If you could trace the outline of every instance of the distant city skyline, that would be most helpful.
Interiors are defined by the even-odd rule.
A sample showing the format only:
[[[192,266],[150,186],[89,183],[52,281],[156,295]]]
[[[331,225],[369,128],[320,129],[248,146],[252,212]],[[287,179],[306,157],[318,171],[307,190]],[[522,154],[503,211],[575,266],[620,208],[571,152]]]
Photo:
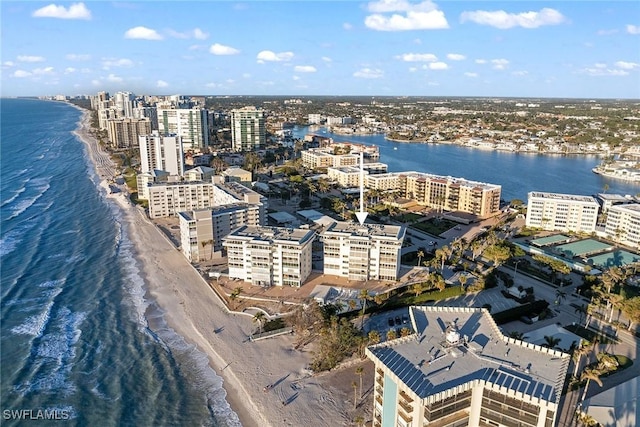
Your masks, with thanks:
[[[640,98],[640,2],[622,1],[563,2],[543,1],[495,2],[412,2],[405,0],[366,1],[228,1],[170,2],[162,1],[118,2],[1,2],[0,6],[2,30],[1,96],[87,95],[103,90],[163,95],[210,95],[461,96],[575,98]]]

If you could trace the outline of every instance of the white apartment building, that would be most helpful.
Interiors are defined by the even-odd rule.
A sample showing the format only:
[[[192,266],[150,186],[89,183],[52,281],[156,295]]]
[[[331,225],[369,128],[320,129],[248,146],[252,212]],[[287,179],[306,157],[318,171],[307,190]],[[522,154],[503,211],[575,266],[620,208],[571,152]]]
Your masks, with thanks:
[[[199,166],[188,170],[184,172],[183,177],[185,181],[211,181],[215,175],[215,169],[205,166]]]
[[[569,354],[505,336],[485,308],[422,306],[408,309],[414,334],[368,347],[364,352],[375,364],[375,376],[373,402],[373,427],[470,427],[485,426],[550,427],[555,426],[559,417],[559,402],[570,358]]]
[[[599,210],[599,204],[593,197],[587,196],[539,192],[529,192],[526,220],[526,226],[529,227],[552,231],[569,231],[576,232],[591,233],[595,231]]]
[[[308,121],[310,125],[317,124],[321,124],[321,123],[323,119],[322,114],[312,113],[308,115]]]
[[[214,252],[222,250],[223,239],[232,231],[242,226],[260,226],[265,221],[260,217],[261,211],[259,206],[246,203],[237,203],[228,205],[196,210],[179,212],[178,217],[180,221],[181,251],[190,262],[198,262],[212,258]]]
[[[166,182],[169,180],[170,175],[168,172],[160,170],[155,170],[148,172],[143,172],[136,175],[137,189],[137,198],[141,200],[149,200],[149,190],[148,192],[149,185],[153,183]]]
[[[241,202],[249,203],[258,205],[262,205],[266,210],[267,204],[267,198],[255,191],[238,182],[231,181],[227,182],[223,181],[223,177],[216,176],[212,179],[215,185],[214,191],[215,203],[217,205],[231,204]]]
[[[335,168],[331,167],[327,169],[327,174],[330,180],[335,182],[342,187],[348,188],[359,187],[360,185],[360,178],[361,172],[360,167],[354,166],[344,167]],[[365,179],[369,172],[364,169],[363,174]]]
[[[265,112],[255,107],[245,107],[240,109],[232,110],[231,115],[232,146],[234,151],[242,152],[245,151],[255,151],[266,144]]]
[[[400,187],[400,182],[398,173],[386,173],[382,174],[374,174],[365,176],[365,188],[372,189],[382,191],[397,191]]]
[[[138,141],[140,149],[141,167],[142,172],[149,172],[155,170],[161,170],[169,172],[170,175],[182,176],[184,173],[184,159],[183,146],[181,142],[181,137],[174,135],[162,135],[157,130],[152,133],[139,136]]]
[[[312,244],[316,235],[313,230],[272,227],[243,226],[229,233],[223,240],[223,245],[226,249],[228,258],[229,278],[242,280],[258,286],[285,286],[300,287],[308,277],[312,268]]]
[[[107,119],[107,136],[112,146],[116,148],[128,148],[135,147],[138,143],[138,139],[140,135],[146,135],[151,133],[151,121],[147,118],[135,119],[137,118],[125,117],[127,118]]]
[[[316,148],[308,150],[302,150],[301,155],[302,161],[304,166],[311,169],[332,167],[337,168],[341,167],[359,165],[360,161],[360,156],[356,154],[340,154],[342,155],[328,153],[326,149],[322,148]]]
[[[147,189],[149,196],[149,217],[153,219],[179,215],[179,212],[206,208],[214,206],[214,184],[210,182],[195,181],[197,182],[156,183],[148,184]]]
[[[640,248],[640,203],[632,204],[616,205],[612,206],[608,209],[607,218],[605,226],[605,233],[607,238],[628,246],[635,248]]]
[[[209,145],[208,118],[207,110],[200,108],[180,109],[168,108],[164,108],[157,107],[158,127],[160,135],[173,134],[180,136],[184,151],[191,150],[197,151],[205,149]]]
[[[398,278],[401,262],[400,258],[402,245],[405,235],[406,229],[402,226],[371,224],[366,223],[362,225],[348,222],[335,222],[324,229],[320,234],[324,257],[324,274],[334,275],[358,281],[375,280],[385,280],[394,281]]]

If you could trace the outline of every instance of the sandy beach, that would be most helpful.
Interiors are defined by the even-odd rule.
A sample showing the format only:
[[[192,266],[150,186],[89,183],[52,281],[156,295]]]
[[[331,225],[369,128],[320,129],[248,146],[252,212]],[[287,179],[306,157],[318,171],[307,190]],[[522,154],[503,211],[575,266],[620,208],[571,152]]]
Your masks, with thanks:
[[[354,416],[370,413],[370,391],[373,386],[373,365],[369,362],[356,360],[333,372],[316,376],[306,369],[311,357],[310,349],[293,350],[293,336],[283,336],[252,342],[247,337],[255,327],[251,315],[229,312],[205,280],[155,225],[150,222],[142,209],[131,204],[124,193],[110,196],[122,209],[143,270],[147,293],[146,298],[155,301],[164,313],[165,322],[178,334],[208,356],[212,368],[223,378],[229,404],[238,415],[243,426],[296,426],[307,425],[332,427],[353,424]],[[108,189],[108,180],[120,174],[110,157],[90,134],[89,112],[83,110],[83,117],[76,134],[87,146],[90,157],[103,181],[101,185]],[[359,364],[365,367],[363,391],[369,391],[354,410],[354,394],[351,384],[358,379],[354,371]],[[265,392],[265,386],[272,386]]]

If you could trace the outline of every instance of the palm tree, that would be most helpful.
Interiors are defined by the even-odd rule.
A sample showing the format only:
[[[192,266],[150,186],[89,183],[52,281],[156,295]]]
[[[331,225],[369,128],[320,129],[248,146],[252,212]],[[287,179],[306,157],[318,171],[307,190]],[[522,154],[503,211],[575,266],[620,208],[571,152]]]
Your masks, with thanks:
[[[587,355],[590,351],[591,349],[589,345],[581,345],[573,351],[572,356],[573,360],[575,364],[574,371],[574,377],[577,377],[580,366],[581,359],[583,355]]]
[[[390,329],[387,333],[387,341],[390,341],[396,339],[397,337],[396,331],[394,329]]]
[[[423,287],[422,283],[416,283],[411,286],[412,293],[413,291],[417,297],[422,292],[423,288]]]
[[[235,301],[239,296],[242,293],[243,289],[242,287],[237,287],[231,292],[230,297],[231,301]]]
[[[360,398],[362,397],[362,393],[363,385],[362,385],[364,369],[362,366],[358,366],[355,371],[355,373],[359,376],[360,386]]]
[[[524,338],[524,333],[517,331],[513,331],[509,333],[509,337],[512,338],[520,340],[523,340]]]
[[[403,327],[400,332],[401,337],[405,337],[411,334],[411,330],[409,328],[405,327]]]
[[[581,380],[586,380],[586,382],[580,402],[581,404],[585,400],[587,393],[588,388],[590,381],[594,381],[601,387],[604,385],[600,379],[600,372],[594,369],[585,369],[581,376]]]
[[[418,260],[418,266],[421,265],[421,262],[425,255],[423,250],[418,250],[417,254]]]
[[[368,333],[368,340],[370,345],[373,345],[378,343],[381,341],[381,337],[379,332],[377,330],[373,330]]]
[[[259,330],[261,334],[262,332],[262,322],[266,317],[265,313],[261,311],[257,311],[253,318],[253,321],[258,323],[259,325]]]
[[[355,310],[357,304],[356,304],[355,300],[351,299],[349,299],[348,304],[349,309],[351,310]]]
[[[354,419],[354,421],[358,427],[360,427],[364,426],[364,421],[365,423],[364,417],[361,415],[357,415]]]
[[[556,304],[561,304],[566,298],[566,292],[559,288],[559,289],[556,290]]]
[[[555,349],[561,340],[561,338],[557,338],[552,336],[544,336],[545,343],[543,345],[551,349]]]

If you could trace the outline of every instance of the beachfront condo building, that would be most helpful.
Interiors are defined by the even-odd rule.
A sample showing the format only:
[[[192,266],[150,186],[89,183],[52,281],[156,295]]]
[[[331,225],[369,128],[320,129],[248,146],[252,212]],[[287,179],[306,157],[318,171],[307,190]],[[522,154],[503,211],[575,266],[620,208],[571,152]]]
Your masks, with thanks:
[[[599,210],[599,205],[594,197],[587,196],[540,192],[529,192],[526,219],[526,226],[551,231],[565,231],[591,233],[595,231]]]
[[[179,182],[170,182],[152,183],[148,184],[147,188],[149,204],[149,217],[153,219],[173,216],[177,216],[179,212],[207,208],[214,206],[214,184],[211,182],[204,182],[200,181],[192,182],[181,181]]]
[[[334,154],[329,152],[330,150],[323,148],[312,148],[314,149],[304,150],[301,153],[302,162],[304,166],[310,169],[325,168],[331,167],[336,168],[359,165],[360,161],[360,156],[356,154]]]
[[[640,248],[640,204],[635,204],[613,205],[608,209],[605,229],[605,233],[608,238],[617,242],[637,249]]]
[[[372,224],[360,224],[348,222],[334,222],[326,227],[320,234],[320,239],[323,255],[323,274],[334,275],[357,281],[376,280],[396,281],[399,275],[401,250],[406,230],[404,226],[399,226]]]
[[[292,228],[243,226],[229,233],[223,240],[223,245],[226,249],[228,260],[229,278],[249,282],[254,285],[266,287],[274,286],[282,286],[301,287],[312,271],[312,244],[316,236],[315,231],[308,229],[296,229]]]
[[[151,133],[151,121],[147,118],[138,118],[125,117],[121,118],[107,119],[107,135],[111,146],[120,149],[124,149],[136,147],[138,143],[138,139],[140,135],[146,135]]]
[[[365,184],[367,188],[398,193],[399,197],[414,201],[418,204],[437,210],[453,212],[458,211],[473,214],[480,218],[486,218],[497,214],[500,208],[501,186],[493,184],[471,181],[461,178],[434,175],[425,173],[410,171],[412,172],[398,172],[383,174],[371,174],[366,177]]]
[[[485,308],[421,306],[408,309],[414,334],[371,346],[366,349],[366,356],[375,363],[373,411],[373,427],[472,427],[483,426],[554,427],[559,417],[559,403],[570,356],[560,351],[532,344],[503,335]]]
[[[179,212],[178,216],[180,223],[181,251],[190,262],[200,262],[212,258],[214,253],[222,250],[223,239],[232,231],[242,226],[258,226],[265,225],[260,206],[244,203],[236,203],[228,205],[196,210]]]
[[[153,170],[149,172],[142,172],[136,175],[137,189],[137,198],[140,200],[149,200],[149,185],[153,183],[168,182],[171,177],[169,173],[165,171],[159,170]]]
[[[211,181],[215,175],[215,169],[205,166],[198,166],[188,170],[184,172],[183,177],[184,181]]]
[[[254,151],[266,145],[266,138],[265,115],[264,110],[258,109],[254,107],[246,107],[237,109],[231,111],[231,122],[232,146],[234,151],[243,152]]]
[[[177,216],[179,212],[201,209],[238,203],[247,203],[258,207],[260,214],[260,218],[266,218],[267,200],[264,196],[236,182],[223,182],[221,176],[214,176],[210,182],[202,181],[188,181],[153,183],[148,183],[146,190],[149,196],[149,217],[158,218]]]
[[[208,117],[208,113],[206,109],[196,107],[187,109],[166,108],[167,105],[157,108],[158,128],[161,135],[173,134],[180,137],[185,152],[189,150],[197,151],[201,151],[207,148],[209,144]]]
[[[174,176],[183,176],[185,167],[183,148],[180,137],[176,135],[164,135],[156,131],[138,137],[138,143],[140,151],[141,169],[142,172],[149,172],[155,170],[163,170]]]
[[[252,179],[252,174],[251,172],[238,167],[231,167],[221,172],[221,174],[227,182],[236,182],[243,183],[247,185],[251,185]]]

